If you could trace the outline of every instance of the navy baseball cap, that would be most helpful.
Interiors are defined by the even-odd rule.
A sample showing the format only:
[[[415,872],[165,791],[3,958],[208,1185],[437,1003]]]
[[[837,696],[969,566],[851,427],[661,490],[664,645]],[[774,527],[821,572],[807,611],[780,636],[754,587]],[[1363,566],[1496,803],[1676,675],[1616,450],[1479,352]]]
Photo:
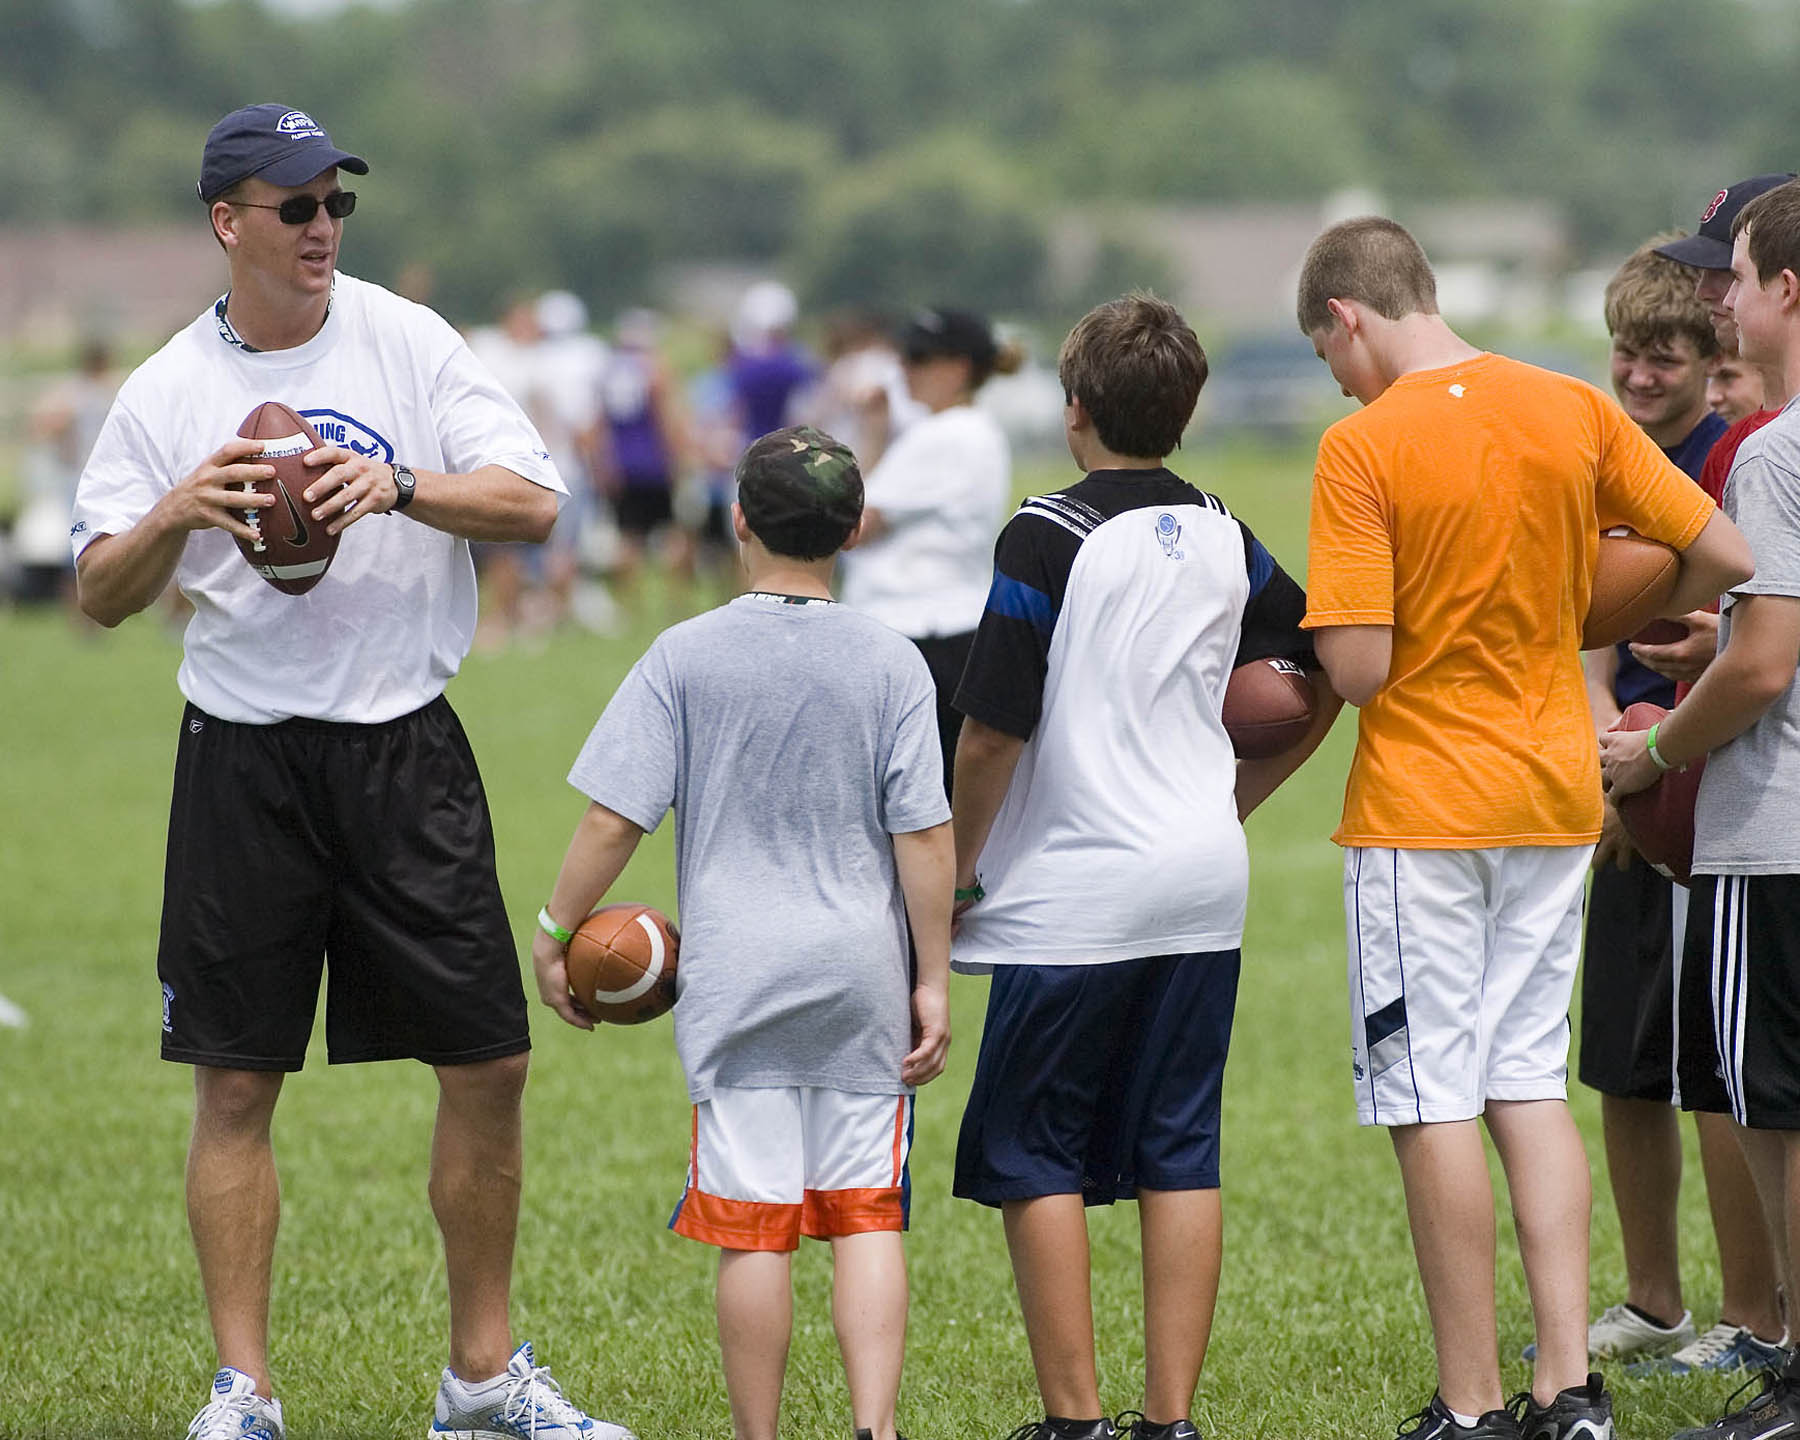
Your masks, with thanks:
[[[334,147],[326,131],[305,112],[280,104],[268,103],[243,107],[227,115],[213,127],[206,140],[197,191],[201,199],[209,202],[242,180],[256,175],[282,188],[302,185],[333,166],[364,176],[370,170],[365,160]]]
[[[1718,192],[1703,212],[1697,233],[1657,247],[1656,253],[1691,267],[1710,270],[1730,270],[1732,260],[1732,228],[1737,216],[1751,200],[1796,178],[1793,173],[1763,174],[1738,182]]]

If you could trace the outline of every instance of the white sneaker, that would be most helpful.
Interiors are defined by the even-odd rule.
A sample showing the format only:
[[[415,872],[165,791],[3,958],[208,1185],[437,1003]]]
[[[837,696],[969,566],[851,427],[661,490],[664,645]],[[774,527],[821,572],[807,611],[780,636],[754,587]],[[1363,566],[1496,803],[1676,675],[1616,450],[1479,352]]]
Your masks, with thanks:
[[[1684,1310],[1675,1326],[1666,1328],[1653,1324],[1623,1302],[1608,1308],[1588,1327],[1588,1348],[1592,1359],[1619,1359],[1646,1358],[1670,1353],[1694,1342],[1697,1332],[1691,1311]]]
[[[1634,1376],[1662,1374],[1682,1375],[1698,1371],[1781,1371],[1791,1359],[1786,1332],[1779,1343],[1763,1341],[1747,1328],[1720,1321],[1692,1342],[1669,1355],[1645,1360],[1628,1367],[1627,1373]]]
[[[444,1370],[428,1440],[636,1440],[630,1429],[586,1416],[564,1397],[548,1368],[536,1366],[529,1341],[515,1350],[503,1375],[477,1385],[466,1384],[449,1369]]]
[[[218,1371],[213,1380],[214,1397],[198,1414],[190,1425],[186,1440],[284,1440],[285,1432],[280,1401],[256,1395],[253,1377],[226,1366]]]

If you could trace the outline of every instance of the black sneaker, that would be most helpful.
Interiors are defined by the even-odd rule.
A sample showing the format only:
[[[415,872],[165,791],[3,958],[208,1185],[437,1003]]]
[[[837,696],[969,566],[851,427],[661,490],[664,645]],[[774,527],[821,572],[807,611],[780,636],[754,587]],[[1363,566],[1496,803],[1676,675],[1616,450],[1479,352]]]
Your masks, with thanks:
[[[1800,1359],[1794,1359],[1781,1372],[1764,1372],[1756,1377],[1761,1387],[1758,1395],[1742,1408],[1728,1410],[1723,1417],[1707,1426],[1678,1432],[1673,1440],[1800,1440]],[[1749,1387],[1746,1383],[1727,1402],[1728,1408]]]
[[[1396,1433],[1396,1440],[1522,1440],[1518,1422],[1512,1411],[1504,1408],[1486,1413],[1479,1418],[1474,1426],[1462,1426],[1438,1396],[1434,1393],[1431,1402],[1421,1411],[1401,1421]]]
[[[1612,1398],[1605,1390],[1602,1374],[1590,1371],[1585,1384],[1563,1389],[1548,1406],[1539,1406],[1529,1391],[1516,1395],[1509,1405],[1517,1417],[1524,1440],[1614,1440]]]
[[[1043,1420],[1025,1423],[1006,1436],[1004,1440],[1119,1440],[1119,1433],[1111,1419],[1103,1417],[1096,1420],[1074,1420],[1058,1417],[1047,1417]]]
[[[855,1440],[873,1440],[873,1432],[865,1428],[859,1428],[855,1430]],[[907,1440],[903,1433],[896,1431],[896,1440]]]
[[[1122,1440],[1204,1440],[1192,1422],[1186,1418],[1164,1423],[1149,1422],[1141,1412],[1127,1411],[1115,1417],[1113,1423]]]

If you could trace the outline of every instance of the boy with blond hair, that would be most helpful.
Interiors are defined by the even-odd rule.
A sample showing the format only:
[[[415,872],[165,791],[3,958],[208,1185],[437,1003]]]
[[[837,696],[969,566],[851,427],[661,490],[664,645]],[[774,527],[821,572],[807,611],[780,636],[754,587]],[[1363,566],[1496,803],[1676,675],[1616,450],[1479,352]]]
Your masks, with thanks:
[[[1346,393],[1365,407],[1329,428],[1320,445],[1312,502],[1307,624],[1335,689],[1362,710],[1342,821],[1355,1083],[1361,1122],[1391,1128],[1437,1351],[1438,1393],[1399,1432],[1413,1440],[1612,1440],[1611,1398],[1586,1364],[1588,1178],[1584,1149],[1566,1103],[1567,1014],[1579,949],[1584,878],[1602,820],[1593,734],[1577,648],[1603,526],[1622,522],[1683,552],[1670,614],[1686,612],[1750,571],[1743,538],[1611,400],[1585,384],[1468,346],[1438,314],[1434,276],[1418,243],[1394,222],[1370,216],[1331,227],[1313,243],[1301,272],[1298,323]],[[1513,1414],[1500,1393],[1494,1290],[1494,1208],[1479,1126],[1485,1120],[1507,1174],[1538,1334],[1534,1384]]]

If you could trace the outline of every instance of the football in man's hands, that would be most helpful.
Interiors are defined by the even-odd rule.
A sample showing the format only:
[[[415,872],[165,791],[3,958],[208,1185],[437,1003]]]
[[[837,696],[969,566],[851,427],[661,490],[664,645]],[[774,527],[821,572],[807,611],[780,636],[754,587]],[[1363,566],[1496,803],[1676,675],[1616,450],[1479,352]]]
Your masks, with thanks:
[[[675,1005],[679,932],[666,916],[646,904],[620,903],[602,907],[588,916],[576,930],[567,947],[566,966],[570,991],[581,1009],[594,1019],[619,1024],[635,1024],[654,1019]]]
[[[1623,525],[1601,532],[1588,610],[1583,626],[1581,649],[1603,649],[1634,636],[1661,613],[1674,590],[1679,572],[1679,555],[1670,547],[1645,537]]]
[[[1620,798],[1615,803],[1629,840],[1645,860],[1666,877],[1684,885],[1689,884],[1694,844],[1695,803],[1704,768],[1704,758],[1664,773],[1648,788]],[[1627,731],[1647,730],[1669,712],[1651,702],[1636,702],[1626,708],[1615,728]]]
[[[303,491],[322,471],[304,464],[303,456],[321,447],[322,441],[305,419],[284,403],[269,401],[255,407],[237,430],[240,437],[265,441],[262,455],[249,457],[246,463],[264,463],[274,468],[276,476],[246,486],[276,497],[277,504],[241,512],[258,535],[254,541],[237,538],[238,547],[251,567],[273,587],[289,595],[302,595],[318,584],[328,570],[338,547],[339,536],[328,532],[325,522],[313,520]]]
[[[1306,672],[1298,663],[1280,656],[1249,661],[1233,669],[1223,701],[1222,719],[1238,759],[1270,758],[1289,749],[1307,735],[1315,715],[1315,694]]]

